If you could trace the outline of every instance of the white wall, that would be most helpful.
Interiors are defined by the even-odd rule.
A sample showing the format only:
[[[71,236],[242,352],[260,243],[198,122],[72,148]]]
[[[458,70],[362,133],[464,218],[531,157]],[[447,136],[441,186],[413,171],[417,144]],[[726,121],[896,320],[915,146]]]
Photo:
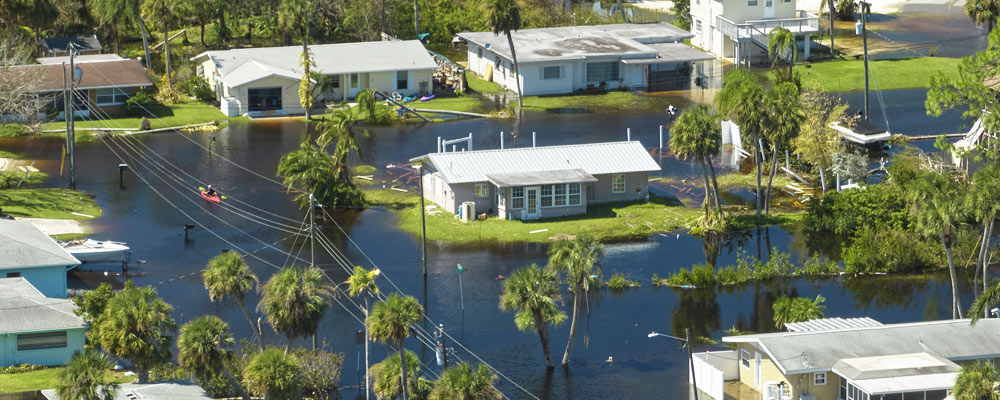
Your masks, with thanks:
[[[706,393],[714,399],[719,400],[724,399],[724,381],[739,380],[738,354],[736,350],[698,353],[693,355],[693,366],[695,382],[700,390]],[[692,383],[692,374],[689,366],[689,384]]]

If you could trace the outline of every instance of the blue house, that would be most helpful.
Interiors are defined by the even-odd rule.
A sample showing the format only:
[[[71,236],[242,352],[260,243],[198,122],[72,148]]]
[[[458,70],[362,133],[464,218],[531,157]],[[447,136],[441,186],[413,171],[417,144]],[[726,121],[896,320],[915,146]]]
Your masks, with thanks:
[[[86,326],[83,319],[73,313],[74,305],[71,300],[60,298],[47,298],[23,277],[0,278],[0,367],[22,364],[47,365],[65,365],[75,353],[83,351]]]
[[[63,249],[60,245],[29,222],[0,219],[0,278],[8,278],[23,277],[44,296],[51,298],[65,298],[67,290],[67,271],[79,265],[79,261]]]

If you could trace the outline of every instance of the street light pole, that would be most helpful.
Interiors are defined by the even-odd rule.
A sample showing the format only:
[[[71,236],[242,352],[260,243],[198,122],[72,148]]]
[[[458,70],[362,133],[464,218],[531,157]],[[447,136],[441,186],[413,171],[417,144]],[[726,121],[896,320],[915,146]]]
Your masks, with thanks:
[[[864,1],[859,2],[861,9],[861,33],[863,41],[864,66],[865,72],[865,85],[864,108],[864,119],[869,121],[869,68],[868,45],[868,37],[866,24],[867,22],[867,7],[871,4]]]
[[[419,176],[419,186],[421,194],[420,198],[421,200],[420,205],[421,209],[422,245],[422,258],[423,276],[426,281],[427,275],[427,258],[426,235],[426,231],[425,214],[426,210],[424,202],[424,196],[425,198],[423,183],[423,178],[422,165],[414,167],[417,168]]]
[[[690,338],[690,328],[685,329],[686,338],[682,338],[670,335],[654,332],[647,335],[650,338],[658,336],[666,337],[685,342],[687,349],[689,360],[691,380],[693,388],[694,400],[699,400],[698,390],[697,386],[694,366],[693,361],[693,344]]]

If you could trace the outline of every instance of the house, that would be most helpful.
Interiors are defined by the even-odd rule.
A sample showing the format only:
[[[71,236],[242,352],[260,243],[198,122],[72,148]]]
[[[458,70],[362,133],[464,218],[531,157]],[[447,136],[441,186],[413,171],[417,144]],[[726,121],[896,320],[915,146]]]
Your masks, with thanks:
[[[67,363],[74,353],[82,351],[84,346],[86,325],[82,319],[73,313],[75,306],[71,300],[45,296],[23,277],[0,278],[0,367],[22,364],[47,365],[62,365]]]
[[[130,383],[120,385],[115,395],[114,400],[135,400],[139,399],[148,400],[208,400],[213,399],[203,389],[194,383],[182,381],[166,381],[146,384]],[[48,400],[61,400],[55,389],[41,390],[41,394]]]
[[[961,364],[979,360],[993,361],[1000,358],[1000,319],[982,319],[973,327],[968,319],[892,324],[883,324],[867,318],[849,319],[812,320],[795,327],[788,325],[788,332],[723,337],[722,341],[736,347],[733,351],[695,353],[694,362],[698,387],[710,394],[722,391],[723,381],[733,381],[738,392],[751,394],[748,398],[831,400],[943,400],[954,385]]]
[[[745,65],[753,59],[766,60],[767,54],[767,36],[775,27],[782,27],[789,30],[805,43],[798,45],[804,52],[804,59],[809,59],[811,48],[811,36],[819,33],[818,16],[796,8],[796,0],[693,0],[690,5],[690,31],[694,36],[691,40],[691,44],[735,63]]]
[[[71,43],[79,55],[84,55],[101,54],[103,48],[100,42],[95,35],[85,35],[83,36],[69,37],[47,38],[43,39],[41,44],[45,55],[50,57],[68,55],[67,49]]]
[[[622,24],[523,29],[511,33],[519,65],[519,75],[515,80],[512,54],[506,37],[489,32],[464,32],[456,34],[457,39],[467,43],[469,68],[485,80],[495,82],[513,92],[519,79],[524,95],[538,95],[568,93],[584,90],[626,89],[655,91],[677,88],[691,81],[691,66],[694,62],[714,59],[712,55],[683,44],[684,39],[692,38],[692,34],[668,23]]]
[[[423,195],[450,213],[457,213],[461,204],[468,202],[474,203],[474,213],[496,214],[503,219],[529,220],[586,213],[589,204],[643,200],[648,199],[647,174],[661,169],[638,141],[628,141],[557,146],[433,153],[410,159],[411,162],[422,162]]]
[[[104,61],[120,61],[126,59],[115,54],[93,54],[91,55],[77,55],[73,57],[73,62],[77,64]],[[40,57],[35,60],[38,64],[62,64],[64,63],[68,65],[70,62],[70,57],[67,55],[62,55],[60,56],[52,56]]]
[[[24,278],[46,298],[65,298],[67,289],[67,271],[79,265],[79,261],[63,249],[60,245],[29,222],[12,220],[0,219],[0,278]]]
[[[127,99],[142,89],[152,86],[152,82],[143,66],[136,59],[123,59],[114,57],[84,56],[77,58],[74,68],[76,72],[69,74],[68,57],[60,58],[39,58],[44,64],[23,65],[12,67],[10,73],[23,74],[37,74],[41,79],[36,91],[42,113],[54,115],[56,119],[64,119],[64,72],[67,77],[75,75],[74,115],[84,118],[89,117],[91,112],[113,115],[119,112]]]
[[[325,82],[317,82],[326,88],[317,97],[317,105],[327,101],[338,101],[353,98],[366,89],[374,89],[384,93],[397,93],[402,96],[432,93],[432,75],[438,64],[418,40],[310,45],[315,65],[310,71],[325,76]],[[215,90],[220,102],[220,109],[229,116],[260,112],[272,114],[303,114],[304,109],[300,102],[298,92],[303,70],[299,63],[302,46],[287,46],[213,51],[208,51],[191,58],[197,64],[197,74],[205,78]]]

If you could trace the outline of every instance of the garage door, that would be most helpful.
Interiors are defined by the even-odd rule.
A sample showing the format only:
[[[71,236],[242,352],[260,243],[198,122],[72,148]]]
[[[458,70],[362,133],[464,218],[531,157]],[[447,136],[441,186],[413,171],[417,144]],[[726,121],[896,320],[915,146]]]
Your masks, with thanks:
[[[249,110],[252,111],[278,110],[282,108],[282,91],[280,87],[275,87],[271,88],[254,88],[248,89],[248,94]]]

